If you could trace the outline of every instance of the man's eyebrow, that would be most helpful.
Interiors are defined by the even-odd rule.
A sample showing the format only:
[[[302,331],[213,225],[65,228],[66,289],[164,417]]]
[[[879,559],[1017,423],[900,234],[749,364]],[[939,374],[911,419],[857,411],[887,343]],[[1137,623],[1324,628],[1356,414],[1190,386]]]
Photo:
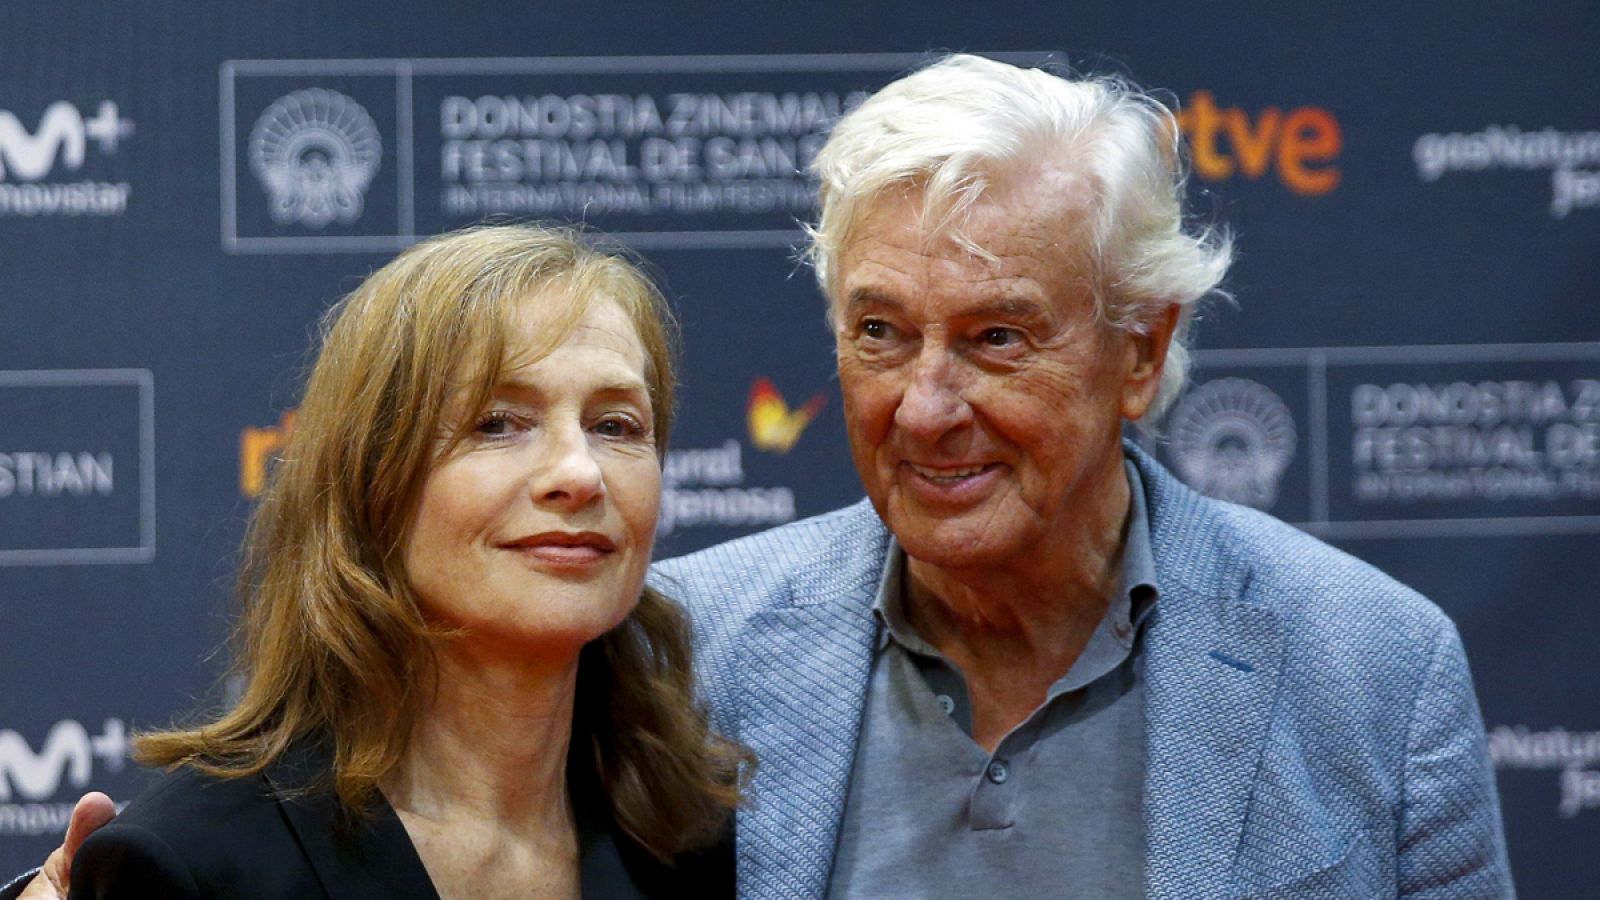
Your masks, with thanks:
[[[956,311],[955,315],[964,318],[978,318],[991,317],[1030,322],[1044,322],[1052,319],[1050,306],[1038,300],[1013,294],[1009,294],[984,299]],[[876,307],[897,310],[903,307],[897,299],[872,287],[868,286],[852,290],[845,299],[844,312],[849,315],[867,307]]]
[[[994,317],[1026,321],[1041,321],[1050,319],[1050,310],[1048,306],[1033,299],[1014,295],[1009,295],[990,300],[986,300],[960,310],[960,316],[971,318]]]
[[[844,312],[850,313],[869,306],[900,308],[901,304],[892,297],[882,292],[874,286],[865,286],[852,289],[846,297],[844,305]]]

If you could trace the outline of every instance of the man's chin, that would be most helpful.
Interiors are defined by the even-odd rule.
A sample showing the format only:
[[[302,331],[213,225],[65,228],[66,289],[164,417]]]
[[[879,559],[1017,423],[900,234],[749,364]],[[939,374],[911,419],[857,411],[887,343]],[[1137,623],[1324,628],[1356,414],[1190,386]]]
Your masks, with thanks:
[[[919,527],[919,523],[902,523],[891,520],[889,525],[907,555],[921,564],[954,571],[1015,565],[1020,557],[1015,542],[1005,535],[980,523],[941,522],[932,527]]]

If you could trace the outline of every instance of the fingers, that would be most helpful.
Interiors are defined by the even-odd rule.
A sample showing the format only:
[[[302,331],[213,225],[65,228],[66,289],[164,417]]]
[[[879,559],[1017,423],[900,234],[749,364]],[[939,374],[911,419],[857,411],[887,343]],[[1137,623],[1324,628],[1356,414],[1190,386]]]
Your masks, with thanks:
[[[115,805],[109,796],[100,792],[90,792],[81,797],[74,808],[62,847],[65,857],[64,864],[70,870],[72,859],[78,850],[91,833],[111,821],[116,815]]]
[[[16,900],[66,900],[68,892],[69,874],[64,862],[65,856],[64,848],[58,846],[48,857],[39,874],[33,878]]]
[[[65,890],[59,890],[41,873],[31,881],[18,896],[16,900],[65,900],[66,896]]]
[[[114,803],[105,793],[91,792],[81,797],[74,807],[63,843],[49,854],[38,876],[34,878],[19,896],[17,900],[66,900],[73,857],[90,834],[113,819],[116,813]]]

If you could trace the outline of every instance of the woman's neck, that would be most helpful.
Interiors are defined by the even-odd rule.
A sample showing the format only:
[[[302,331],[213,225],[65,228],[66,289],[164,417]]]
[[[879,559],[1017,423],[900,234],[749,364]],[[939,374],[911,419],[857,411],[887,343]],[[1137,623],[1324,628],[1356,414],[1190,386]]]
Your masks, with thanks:
[[[577,658],[533,666],[526,663],[528,656],[508,657],[473,651],[463,642],[439,647],[437,688],[418,719],[399,767],[380,785],[387,799],[398,811],[438,824],[459,822],[494,823],[499,831],[533,837],[542,833],[575,833],[566,775],[577,680]]]

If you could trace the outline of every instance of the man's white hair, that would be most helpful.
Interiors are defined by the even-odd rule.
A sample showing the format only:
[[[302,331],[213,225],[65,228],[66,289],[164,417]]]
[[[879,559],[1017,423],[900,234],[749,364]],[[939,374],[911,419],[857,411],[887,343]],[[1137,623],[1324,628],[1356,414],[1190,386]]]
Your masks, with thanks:
[[[837,292],[838,261],[861,217],[886,190],[910,186],[922,191],[925,215],[934,227],[978,255],[988,255],[960,233],[963,215],[995,180],[1044,162],[1060,165],[1086,182],[1083,221],[1068,222],[1102,320],[1113,327],[1140,333],[1169,306],[1179,307],[1179,324],[1147,422],[1154,422],[1182,389],[1190,362],[1184,341],[1195,304],[1217,288],[1233,256],[1228,235],[1212,227],[1184,228],[1183,203],[1186,174],[1179,131],[1171,111],[1138,87],[1115,77],[1071,78],[963,54],[949,56],[886,86],[840,120],[810,168],[820,182],[821,216],[810,232],[809,256],[833,313],[841,299]]]

